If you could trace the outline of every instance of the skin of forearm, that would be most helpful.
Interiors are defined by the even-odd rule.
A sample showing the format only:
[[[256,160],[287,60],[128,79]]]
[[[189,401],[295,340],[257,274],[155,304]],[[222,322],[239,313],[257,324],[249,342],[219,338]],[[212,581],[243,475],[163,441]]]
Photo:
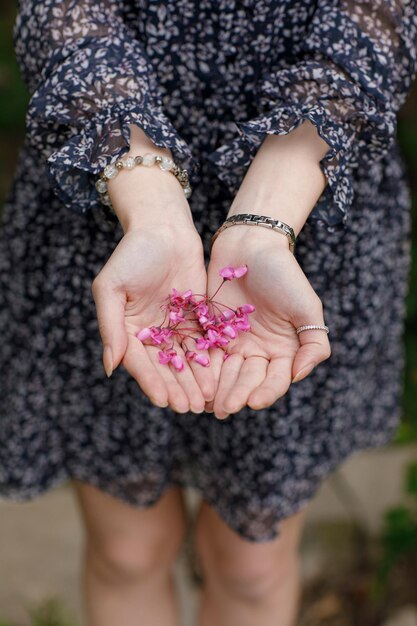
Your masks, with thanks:
[[[329,149],[328,145],[318,134],[313,124],[307,120],[287,135],[267,135],[256,154],[246,174],[230,208],[228,216],[240,213],[251,213],[263,215],[278,219],[290,225],[297,236],[326,186],[327,181],[320,167],[319,163]]]
[[[171,173],[162,171],[158,166],[145,167],[140,165],[129,171],[120,170],[118,176],[107,183],[113,207],[125,233],[129,230],[154,225],[160,229],[165,226],[172,227],[173,222],[179,228],[183,226],[191,226],[193,222],[190,208],[179,183]],[[172,158],[172,153],[170,149],[156,146],[140,127],[133,125],[129,125],[131,130],[129,151],[122,157],[142,155],[149,153]]]

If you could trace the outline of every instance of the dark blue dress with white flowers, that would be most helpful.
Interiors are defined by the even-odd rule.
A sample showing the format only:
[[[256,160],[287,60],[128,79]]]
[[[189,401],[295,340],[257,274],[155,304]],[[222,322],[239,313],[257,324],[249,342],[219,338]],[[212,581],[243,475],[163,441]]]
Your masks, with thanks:
[[[27,134],[5,209],[0,245],[0,495],[27,500],[68,478],[79,478],[140,507],[152,505],[171,484],[194,485],[233,529],[249,540],[262,541],[278,536],[280,520],[298,510],[312,498],[324,477],[356,450],[384,445],[392,439],[398,422],[402,361],[401,339],[408,263],[409,195],[395,137],[397,112],[409,90],[416,68],[417,11],[414,0],[121,0],[21,0],[14,33],[18,62],[31,95],[27,118]],[[305,120],[309,118],[330,147],[321,164],[329,183],[298,239],[297,258],[323,302],[333,348],[333,357],[266,411],[242,410],[223,423],[209,414],[179,414],[152,406],[132,378],[120,367],[109,381],[102,371],[100,340],[90,286],[122,235],[119,225],[114,229],[103,218],[94,182],[101,169],[128,151],[129,123],[137,124],[160,146],[170,147],[177,162],[188,169],[194,191],[189,203],[207,250],[210,236],[223,221],[244,173],[266,133],[286,134]]]

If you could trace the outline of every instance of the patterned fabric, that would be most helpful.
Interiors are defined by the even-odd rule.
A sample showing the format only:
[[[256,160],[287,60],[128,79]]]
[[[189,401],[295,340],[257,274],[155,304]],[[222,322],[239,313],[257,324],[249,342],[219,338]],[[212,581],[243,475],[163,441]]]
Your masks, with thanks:
[[[2,392],[0,396],[0,494],[21,500],[32,497],[69,478],[83,479],[122,499],[144,508],[154,503],[171,484],[190,485],[197,488],[234,530],[250,541],[265,541],[278,536],[280,520],[297,511],[313,497],[324,477],[358,449],[384,445],[392,439],[399,420],[404,304],[409,257],[409,194],[395,136],[396,116],[416,72],[417,13],[415,0],[395,0],[302,0],[175,0],[162,3],[145,0],[20,0],[14,34],[17,57],[31,96],[27,117],[27,134],[5,209],[0,251],[0,312]],[[329,183],[300,235],[296,253],[301,266],[324,303],[326,321],[331,329],[332,357],[267,411],[243,410],[222,423],[209,414],[179,414],[152,406],[133,380],[120,368],[109,381],[102,372],[100,342],[90,286],[123,233],[104,222],[94,182],[98,171],[128,150],[130,122],[142,127],[157,145],[170,147],[177,162],[188,169],[194,192],[189,202],[207,253],[210,236],[223,220],[246,169],[266,133],[286,134],[305,120],[310,119],[330,147],[321,164]]]

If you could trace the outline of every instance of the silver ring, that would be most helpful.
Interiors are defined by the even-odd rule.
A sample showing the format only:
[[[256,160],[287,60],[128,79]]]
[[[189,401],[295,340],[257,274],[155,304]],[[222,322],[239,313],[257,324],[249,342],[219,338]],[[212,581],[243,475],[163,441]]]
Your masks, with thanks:
[[[325,331],[328,335],[329,331],[329,330],[328,326],[324,325],[319,325],[312,324],[308,325],[304,325],[297,328],[296,327],[296,331],[297,335],[304,331],[311,330],[320,330]]]

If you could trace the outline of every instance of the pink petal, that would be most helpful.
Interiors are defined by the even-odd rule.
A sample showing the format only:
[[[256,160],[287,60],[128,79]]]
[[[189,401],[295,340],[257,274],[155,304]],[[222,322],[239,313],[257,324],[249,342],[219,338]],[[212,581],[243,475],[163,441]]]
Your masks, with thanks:
[[[172,360],[172,356],[163,351],[159,351],[158,353],[159,361],[162,364],[167,364]]]
[[[223,310],[222,316],[223,320],[228,321],[230,320],[235,316],[235,312],[231,310],[225,310],[224,312]]]
[[[196,341],[196,346],[198,349],[202,349],[204,350],[209,348],[210,346],[210,342],[206,339],[202,337],[199,337]]]
[[[200,354],[197,354],[194,360],[201,365],[205,367],[207,367],[210,363],[210,361],[208,357],[204,355]]]
[[[184,364],[182,358],[178,355],[172,356],[171,363],[176,370],[180,371],[184,369]]]
[[[239,311],[247,314],[251,313],[255,311],[255,306],[251,304],[244,304],[243,306],[239,307]]]
[[[196,353],[192,351],[187,351],[185,354],[187,361],[191,361],[195,359],[196,355]]]
[[[152,332],[150,328],[147,327],[136,333],[136,337],[141,341],[144,341],[152,336]]]
[[[211,329],[210,328],[207,332],[207,337],[208,341],[213,342],[215,342],[216,341],[218,337],[218,333],[215,331]]]
[[[232,280],[235,276],[233,267],[229,265],[223,268],[219,271],[219,275],[225,279],[228,280]]]
[[[235,329],[232,325],[229,324],[224,327],[222,331],[224,334],[233,339],[237,336],[237,333]]]
[[[183,315],[183,310],[181,309],[178,310],[180,311],[171,311],[169,314],[169,318],[172,322],[176,323],[181,321],[185,321],[185,319]]]
[[[243,276],[247,273],[248,269],[247,265],[241,265],[243,266],[239,266],[233,270],[234,272],[234,276],[235,278],[239,278]]]

